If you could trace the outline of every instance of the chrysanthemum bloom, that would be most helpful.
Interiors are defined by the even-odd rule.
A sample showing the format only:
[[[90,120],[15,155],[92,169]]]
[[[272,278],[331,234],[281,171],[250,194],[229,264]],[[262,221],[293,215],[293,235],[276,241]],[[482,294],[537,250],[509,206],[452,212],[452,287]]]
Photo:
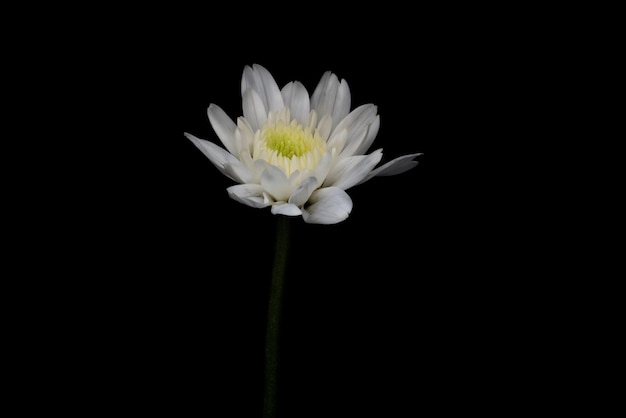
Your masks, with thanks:
[[[352,201],[346,190],[374,177],[400,174],[417,165],[414,159],[419,153],[401,156],[377,167],[383,156],[382,149],[367,153],[379,130],[380,120],[375,104],[364,104],[350,111],[351,99],[348,84],[329,71],[325,72],[311,96],[299,81],[288,82],[281,90],[272,75],[261,65],[255,64],[244,68],[241,86],[243,116],[237,118],[237,124],[217,105],[211,104],[208,109],[209,121],[225,148],[187,133],[186,137],[194,143],[222,173],[239,184],[227,188],[229,196],[235,200],[255,208],[271,207],[271,213],[292,216],[302,216],[306,223],[333,224],[346,220],[352,209]]]

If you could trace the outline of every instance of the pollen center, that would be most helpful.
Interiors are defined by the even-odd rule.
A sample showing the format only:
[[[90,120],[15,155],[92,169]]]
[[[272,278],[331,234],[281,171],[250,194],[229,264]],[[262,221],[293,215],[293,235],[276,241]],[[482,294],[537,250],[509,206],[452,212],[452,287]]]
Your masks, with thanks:
[[[316,142],[313,135],[309,129],[304,129],[293,120],[292,123],[288,125],[280,123],[266,127],[261,134],[265,139],[267,148],[276,152],[277,155],[288,158],[296,157],[300,157],[307,153],[311,152],[315,148]]]
[[[253,159],[262,159],[282,169],[288,177],[296,171],[302,173],[315,169],[322,156],[326,151],[326,142],[320,135],[317,130],[308,125],[303,126],[295,119],[289,119],[289,112],[287,108],[278,113],[270,113],[266,122],[260,131],[257,131],[253,147]]]

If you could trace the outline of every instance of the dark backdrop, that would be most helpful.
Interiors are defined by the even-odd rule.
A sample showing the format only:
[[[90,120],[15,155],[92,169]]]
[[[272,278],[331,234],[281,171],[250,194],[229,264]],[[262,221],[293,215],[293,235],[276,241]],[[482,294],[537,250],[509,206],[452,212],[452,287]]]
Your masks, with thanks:
[[[407,153],[420,152],[418,167],[395,177],[377,177],[348,191],[355,205],[349,218],[338,225],[308,225],[295,217],[287,274],[281,347],[280,405],[282,417],[329,416],[415,416],[432,407],[442,412],[482,401],[486,395],[467,394],[481,368],[473,358],[485,313],[475,300],[483,285],[469,281],[466,273],[473,260],[463,256],[466,247],[480,242],[463,235],[469,204],[450,171],[471,121],[464,112],[470,102],[475,45],[465,40],[447,12],[400,11],[384,23],[374,9],[361,16],[341,13],[290,19],[282,14],[256,17],[255,12],[210,13],[162,8],[114,18],[94,37],[92,50],[73,71],[82,77],[83,94],[98,105],[80,110],[90,128],[89,142],[71,173],[73,205],[63,214],[74,226],[69,249],[59,263],[68,277],[80,277],[79,284],[68,280],[67,291],[75,295],[66,325],[69,335],[82,341],[80,379],[104,382],[103,389],[81,388],[89,410],[117,409],[127,400],[134,411],[164,411],[173,416],[260,417],[262,400],[264,333],[276,218],[266,209],[253,209],[229,199],[225,189],[233,183],[221,174],[195,146],[183,136],[184,131],[219,144],[205,113],[211,102],[221,106],[234,121],[241,113],[240,81],[244,66],[259,63],[271,72],[280,86],[297,79],[312,93],[324,71],[331,70],[350,84],[352,108],[365,103],[377,104],[382,126],[371,149],[383,148],[384,162]],[[54,226],[56,235],[69,234],[59,225]]]

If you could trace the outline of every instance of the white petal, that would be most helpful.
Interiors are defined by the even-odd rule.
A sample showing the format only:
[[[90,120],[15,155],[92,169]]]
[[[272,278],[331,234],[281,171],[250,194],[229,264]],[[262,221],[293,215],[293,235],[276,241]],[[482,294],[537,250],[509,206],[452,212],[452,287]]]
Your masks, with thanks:
[[[257,92],[264,106],[267,111],[271,110],[276,111],[280,110],[284,105],[278,86],[271,74],[263,66],[254,63],[253,66],[246,66],[243,73],[241,87],[242,98],[248,88],[252,89]]]
[[[314,177],[309,177],[304,180],[301,183],[292,194],[289,198],[288,202],[293,204],[299,207],[305,204],[313,192],[318,186],[318,180]]]
[[[206,157],[217,167],[222,174],[236,181],[238,180],[232,177],[225,169],[225,164],[230,163],[239,164],[239,160],[222,148],[209,141],[198,138],[193,135],[188,133],[184,133],[185,137],[189,139],[197,148],[201,150]]]
[[[382,150],[378,149],[370,154],[366,155],[353,156],[340,160],[331,170],[327,177],[324,185],[337,187],[345,190],[361,182],[374,168],[380,161],[382,157]]]
[[[329,149],[335,149],[339,152],[343,151],[348,139],[348,131],[345,129],[339,130],[335,129],[328,140],[327,145]]]
[[[218,137],[229,152],[234,155],[238,154],[235,143],[234,134],[236,127],[235,123],[232,120],[220,107],[211,103],[207,111],[209,120],[214,130]]]
[[[308,93],[305,87],[300,82],[296,81],[288,83],[282,90],[281,92],[285,104],[290,110],[291,117],[297,120],[302,126],[306,126],[308,122],[310,109],[310,103]]]
[[[297,216],[301,215],[302,213],[301,211],[296,205],[288,203],[284,203],[282,204],[276,204],[271,206],[271,212],[276,215]]]
[[[312,95],[310,100],[312,109],[317,109],[321,98],[323,93],[330,78],[333,72],[330,71],[326,71],[322,76]],[[320,117],[325,116],[317,112]]]
[[[313,174],[317,180],[317,187],[321,186],[324,182],[329,172],[333,162],[333,157],[332,152],[333,151],[329,150],[323,154],[314,170],[313,169]]]
[[[418,161],[413,161],[414,158],[423,154],[421,153],[415,153],[398,157],[382,165],[371,172],[360,183],[364,182],[375,176],[388,176],[400,174],[409,170],[413,168],[418,165]]]
[[[380,127],[380,118],[378,114],[369,126],[365,138],[360,143],[358,147],[354,151],[353,155],[360,155],[364,154],[368,151],[377,135]]]
[[[259,94],[254,90],[248,88],[243,94],[242,103],[243,113],[246,120],[250,123],[250,127],[255,131],[261,128],[267,119],[267,114],[266,109]]]
[[[254,133],[248,121],[243,117],[239,117],[237,120],[237,128],[235,132],[235,141],[238,142],[238,136],[241,143],[240,151],[246,151],[250,156],[253,148],[252,146],[254,138]]]
[[[288,179],[283,171],[279,168],[272,165],[268,165],[261,175],[261,184],[266,191],[271,194],[276,201],[287,201],[293,189]]]
[[[235,163],[224,163],[224,169],[226,173],[228,173],[229,177],[233,178],[239,183],[255,183],[257,179],[254,173],[240,162]]]
[[[316,111],[320,117],[322,117],[327,114],[333,115],[336,102],[337,93],[339,88],[339,81],[336,75],[332,73],[326,72],[318,84],[311,98],[311,102],[312,106]]]
[[[227,192],[231,198],[239,202],[255,208],[261,208],[269,206],[272,203],[265,201],[263,193],[263,187],[257,184],[242,184],[228,187]]]
[[[338,123],[334,130],[335,131],[340,131],[345,128],[348,132],[348,138],[347,143],[350,143],[356,139],[360,138],[367,126],[373,123],[377,112],[377,107],[372,104],[365,104],[356,108],[351,112],[342,120]]]
[[[332,224],[340,222],[346,219],[349,215],[352,209],[353,204],[351,199],[347,193],[340,188],[330,187],[316,190],[311,196],[309,200],[310,205],[302,210],[303,220],[308,223],[321,224]]]
[[[307,125],[311,130],[314,130],[317,126],[317,113],[314,111],[316,110],[311,110],[309,113]]]
[[[280,90],[275,80],[268,70],[264,67],[258,64],[253,64],[253,68],[260,76],[265,92],[267,103],[266,110],[278,111],[284,107],[284,103],[281,95]]]
[[[317,126],[318,133],[322,139],[326,141],[330,140],[329,139],[332,128],[332,124],[333,118],[329,115],[325,115],[325,116],[321,118]]]
[[[332,116],[333,120],[337,123],[343,119],[348,115],[350,110],[351,100],[349,88],[347,82],[344,80],[342,80],[338,88],[333,111]]]
[[[340,158],[346,158],[355,155],[357,150],[364,141],[367,136],[368,132],[368,126],[366,126],[365,129],[361,129],[352,133],[352,135],[348,135],[348,138],[346,138],[346,143],[343,149],[339,155]],[[351,137],[351,141],[347,140]]]

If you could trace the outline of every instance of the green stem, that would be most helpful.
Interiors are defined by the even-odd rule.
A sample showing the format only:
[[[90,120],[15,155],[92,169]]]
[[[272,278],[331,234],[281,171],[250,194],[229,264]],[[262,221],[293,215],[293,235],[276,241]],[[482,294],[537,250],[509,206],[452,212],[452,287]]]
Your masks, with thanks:
[[[277,223],[276,236],[276,242],[269,300],[267,323],[265,349],[265,379],[263,413],[263,418],[277,418],[277,391],[279,351],[278,349],[282,298],[284,287],[285,274],[290,232],[290,219],[286,216],[278,215],[276,219]]]

